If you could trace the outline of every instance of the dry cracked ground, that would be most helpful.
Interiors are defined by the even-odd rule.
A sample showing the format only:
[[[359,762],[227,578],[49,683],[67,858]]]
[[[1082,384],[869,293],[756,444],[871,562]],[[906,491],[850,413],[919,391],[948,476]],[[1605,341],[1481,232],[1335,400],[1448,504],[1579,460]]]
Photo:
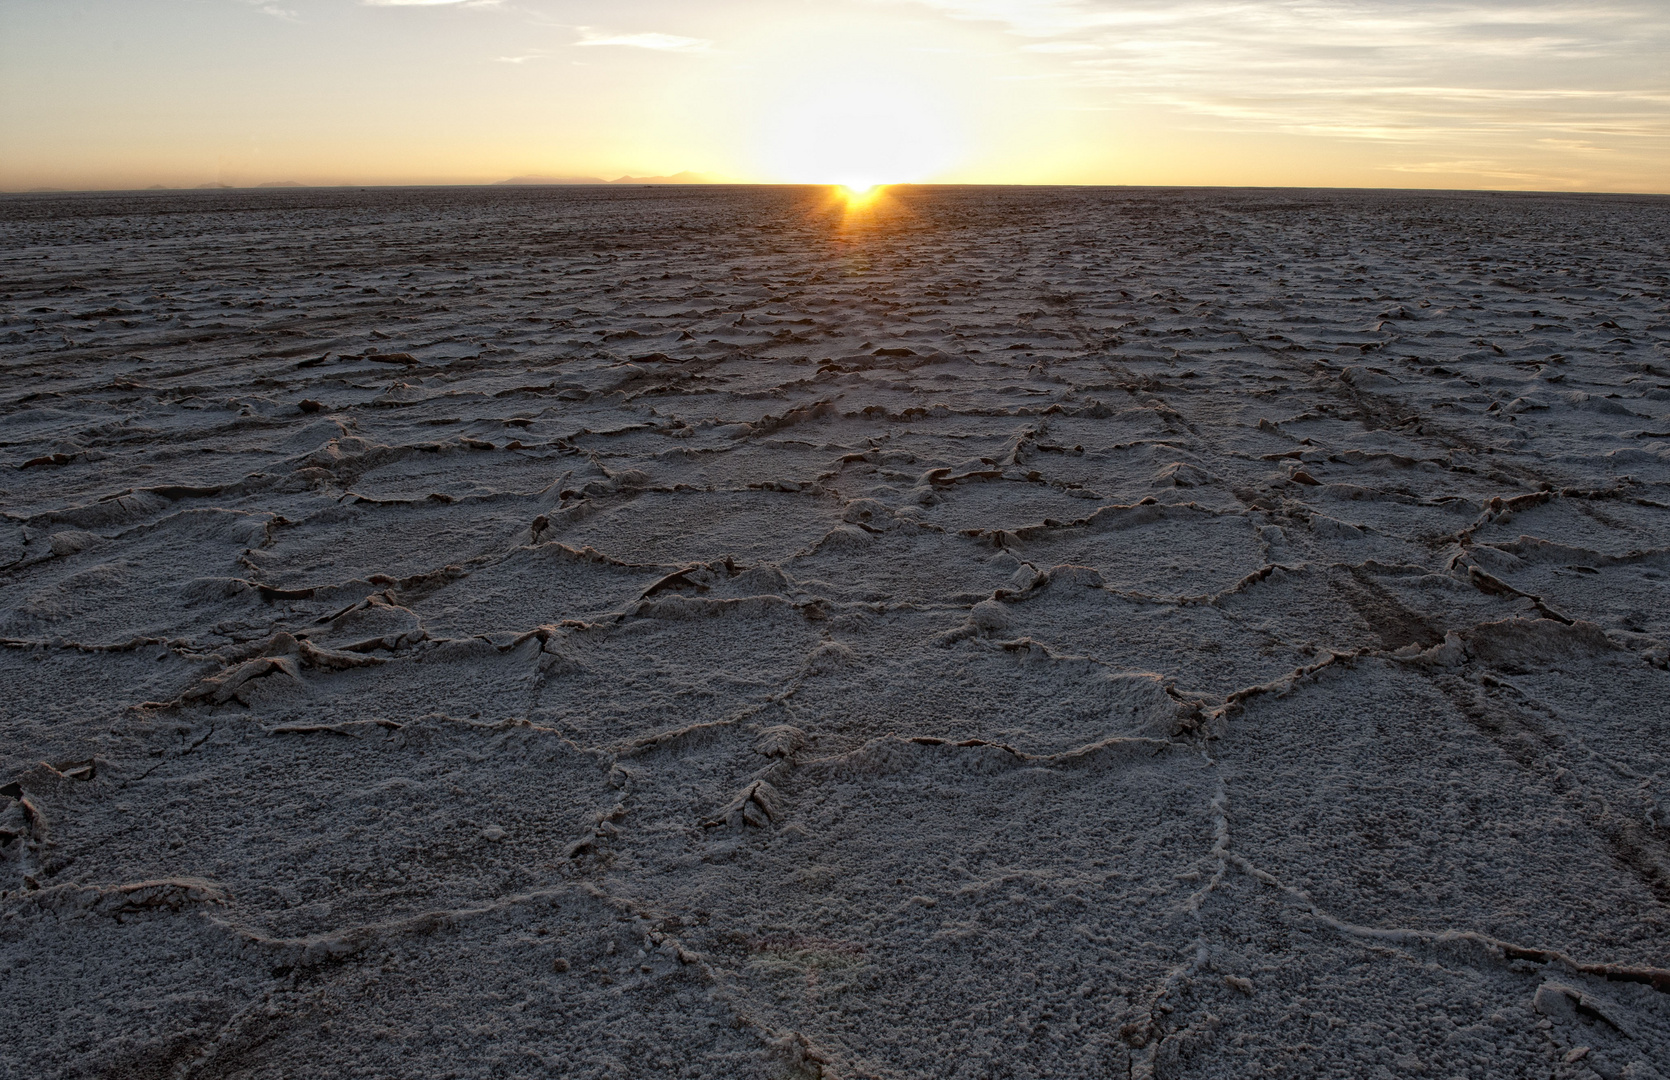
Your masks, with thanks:
[[[607,188],[32,196],[0,200],[0,687],[0,1077],[1435,1077],[1670,1077],[1670,200],[1641,198],[1062,189],[905,189],[850,213],[820,190]]]

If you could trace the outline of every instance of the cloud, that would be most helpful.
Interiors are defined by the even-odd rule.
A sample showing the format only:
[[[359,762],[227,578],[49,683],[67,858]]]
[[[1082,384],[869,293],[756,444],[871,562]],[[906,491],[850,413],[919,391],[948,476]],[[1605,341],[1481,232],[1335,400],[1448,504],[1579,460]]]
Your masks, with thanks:
[[[1670,53],[1670,14],[1661,0],[1335,0],[876,0],[926,6],[958,19],[996,23],[1059,82],[1089,90],[1111,104],[1164,106],[1196,115],[1204,125],[1388,141],[1511,139],[1528,146],[1539,136],[1584,140],[1660,140],[1670,138],[1670,77],[1661,58]]]
[[[365,6],[459,6],[482,7],[498,6],[501,0],[360,0]]]
[[[1092,42],[1056,40],[1033,43],[1021,46],[1022,50],[1027,52],[1064,54],[1075,53],[1098,53],[1103,51],[1103,47]]]
[[[254,7],[262,13],[285,21],[296,22],[300,21],[298,13],[292,10],[281,7],[266,0],[244,0],[244,2]]]
[[[1390,171],[1417,174],[1458,175],[1519,182],[1535,181],[1543,178],[1540,174],[1513,170],[1496,161],[1484,160],[1454,160],[1390,165],[1383,167]]]
[[[578,46],[615,46],[632,47],[663,51],[677,51],[690,52],[707,50],[713,44],[707,40],[654,32],[623,34],[600,34],[586,27],[580,27],[581,40],[574,44]]]

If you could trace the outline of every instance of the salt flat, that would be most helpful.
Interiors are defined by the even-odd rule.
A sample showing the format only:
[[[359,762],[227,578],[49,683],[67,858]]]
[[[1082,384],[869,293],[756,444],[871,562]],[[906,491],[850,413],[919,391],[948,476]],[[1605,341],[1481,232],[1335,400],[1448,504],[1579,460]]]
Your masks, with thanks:
[[[0,687],[0,1077],[794,1077],[1670,1077],[1670,199],[1208,190],[905,188],[852,213],[817,188],[573,188],[37,196],[0,198]]]

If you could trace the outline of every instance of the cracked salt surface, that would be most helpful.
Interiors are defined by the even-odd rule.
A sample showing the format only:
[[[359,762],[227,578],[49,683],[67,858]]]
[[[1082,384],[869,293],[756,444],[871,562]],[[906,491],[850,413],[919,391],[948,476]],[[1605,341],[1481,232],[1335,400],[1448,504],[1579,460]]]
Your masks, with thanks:
[[[1655,198],[1058,189],[900,189],[868,216],[845,220],[814,189],[434,190],[8,197],[0,201],[0,508],[0,1078],[368,1076],[1017,1077],[1665,1077],[1670,1066],[1670,203]]]

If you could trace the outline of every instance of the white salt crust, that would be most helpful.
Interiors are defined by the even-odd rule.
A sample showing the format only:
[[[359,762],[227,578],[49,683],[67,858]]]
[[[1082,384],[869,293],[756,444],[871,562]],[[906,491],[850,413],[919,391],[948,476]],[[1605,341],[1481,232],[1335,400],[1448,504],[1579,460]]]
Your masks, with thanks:
[[[1653,198],[1110,189],[903,189],[851,220],[818,189],[523,189],[0,197],[0,791],[0,1077],[1670,1077],[1670,201]]]

